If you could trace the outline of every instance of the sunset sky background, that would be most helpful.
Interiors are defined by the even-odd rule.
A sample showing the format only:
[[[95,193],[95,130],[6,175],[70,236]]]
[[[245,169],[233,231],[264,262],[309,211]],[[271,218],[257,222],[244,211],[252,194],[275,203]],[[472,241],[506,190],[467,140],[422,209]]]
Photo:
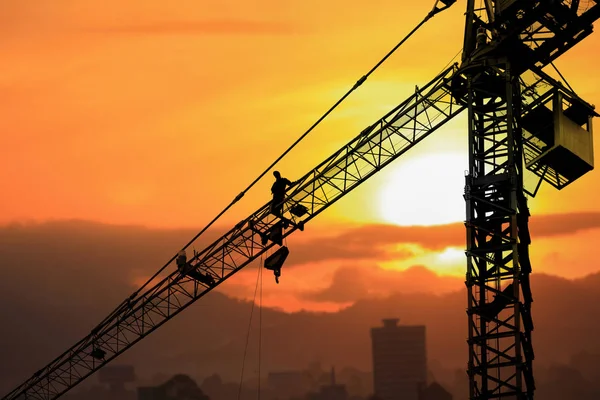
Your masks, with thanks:
[[[65,1],[6,1],[0,19],[3,38],[0,48],[5,55],[0,80],[2,91],[0,113],[2,136],[0,170],[4,194],[0,199],[2,223],[76,219],[159,228],[200,228],[211,219],[323,113],[430,10],[431,2],[379,1],[349,6],[347,2],[277,1],[180,1],[175,8],[161,1]],[[466,112],[320,216],[298,240],[351,224],[440,225],[464,220],[463,178],[467,165]],[[456,56],[462,45],[464,4],[459,3],[430,21],[277,167],[288,177],[295,180],[410,94],[416,85],[424,85]],[[587,229],[549,238],[534,238],[533,256],[536,270],[573,278],[597,270],[587,244],[600,238],[598,229]],[[560,193],[547,185],[530,204],[534,227],[538,215],[600,211],[596,197],[600,176],[594,171]],[[558,67],[581,96],[593,105],[600,96],[600,82],[595,70],[600,38],[594,34],[558,61]],[[382,263],[392,269],[423,263],[440,274],[464,274],[463,237],[458,230],[455,243],[435,251],[404,242],[397,246],[411,246],[414,257]],[[235,223],[269,199],[270,174],[220,221],[225,225]],[[331,277],[337,266],[330,264],[321,273]]]
[[[46,249],[37,274],[29,272],[31,281],[81,267],[50,262],[56,254],[45,238],[67,238],[62,243],[96,243],[97,237],[84,232],[115,232],[115,237],[127,238],[129,234],[142,238],[133,248],[114,247],[120,242],[103,241],[103,252],[144,254],[144,235],[153,235],[153,259],[131,257],[122,272],[94,270],[90,274],[107,274],[122,291],[113,294],[123,299],[175,253],[312,124],[416,24],[428,13],[433,2],[379,0],[364,2],[297,0],[282,1],[184,0],[169,3],[156,0],[122,2],[113,0],[1,1],[0,24],[2,62],[0,66],[0,182],[0,220],[5,245],[0,270],[7,277],[17,277],[30,266],[9,264],[18,260],[11,248]],[[365,297],[415,291],[445,293],[464,289],[464,201],[462,197],[467,159],[466,112],[353,192],[289,239],[290,265],[278,286],[265,273],[264,304],[291,312],[303,309],[336,311]],[[276,168],[294,181],[412,93],[416,85],[424,85],[455,57],[462,46],[464,2],[460,2],[428,23]],[[530,203],[533,241],[531,254],[534,271],[574,280],[599,271],[595,244],[600,241],[600,173],[593,171],[560,193],[547,185]],[[600,105],[600,75],[596,74],[600,51],[600,34],[594,33],[555,63],[573,87],[587,102]],[[220,221],[217,231],[239,221],[269,200],[270,174]],[[221,291],[232,297],[251,299],[256,278],[256,268],[251,266],[222,286]],[[61,281],[48,279],[44,290],[61,297]],[[43,264],[52,264],[51,275]]]

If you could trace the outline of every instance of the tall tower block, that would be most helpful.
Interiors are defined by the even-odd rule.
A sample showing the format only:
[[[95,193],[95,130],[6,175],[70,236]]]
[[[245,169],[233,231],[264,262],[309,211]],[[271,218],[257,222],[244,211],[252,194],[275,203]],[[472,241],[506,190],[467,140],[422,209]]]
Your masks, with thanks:
[[[383,327],[376,327],[371,329],[373,363],[374,385],[375,395],[384,400],[417,400],[420,387],[425,386],[427,377],[426,342],[426,326],[416,326],[398,325],[399,319],[383,319]]]

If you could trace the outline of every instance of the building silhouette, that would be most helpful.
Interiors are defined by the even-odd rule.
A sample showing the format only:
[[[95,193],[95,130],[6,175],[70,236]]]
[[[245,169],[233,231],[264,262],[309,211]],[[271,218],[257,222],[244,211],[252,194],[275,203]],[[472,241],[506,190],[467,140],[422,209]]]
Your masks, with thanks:
[[[427,368],[425,335],[426,331],[425,326],[416,326],[398,325],[399,319],[383,319],[383,327],[376,327],[371,329],[373,363],[374,392],[375,396],[383,400],[419,400],[419,394],[427,383]]]
[[[186,375],[180,374],[174,376],[166,382],[161,385],[154,387],[138,387],[138,400],[179,400],[183,399],[190,400],[209,400],[209,397],[205,395],[194,380]]]
[[[321,386],[319,392],[315,393],[308,393],[305,400],[348,400],[349,396],[345,385],[336,383],[335,370],[332,366],[330,377],[330,384]]]

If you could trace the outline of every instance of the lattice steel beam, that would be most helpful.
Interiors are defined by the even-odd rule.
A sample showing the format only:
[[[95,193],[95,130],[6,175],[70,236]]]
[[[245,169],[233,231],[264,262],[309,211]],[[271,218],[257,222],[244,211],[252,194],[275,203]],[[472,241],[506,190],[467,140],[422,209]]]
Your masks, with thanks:
[[[550,2],[522,0],[494,1],[494,13],[488,12],[487,22],[475,11],[475,0],[468,0],[467,7],[462,72],[468,79],[466,95],[469,110],[469,174],[466,179],[465,196],[467,207],[467,271],[469,334],[469,362],[468,367],[470,399],[484,400],[504,397],[532,400],[535,387],[532,371],[533,350],[531,342],[532,323],[530,308],[532,298],[529,282],[531,267],[529,256],[528,212],[523,187],[523,157],[534,174],[558,188],[564,187],[570,181],[551,168],[536,161],[545,150],[545,144],[533,135],[522,133],[521,118],[560,90],[556,82],[549,84],[542,78],[521,93],[518,82],[521,75],[532,69],[541,74],[541,69],[563,54],[592,32],[592,23],[600,17],[600,6],[597,0],[582,3],[565,0]],[[544,118],[538,118],[535,123],[544,123]]]
[[[481,23],[494,32],[495,39],[489,48],[484,51],[493,57],[503,54],[512,54],[512,73],[517,76],[533,67],[542,68],[558,58],[567,51],[593,32],[593,22],[600,17],[600,5],[597,0],[589,0],[583,3],[575,3],[571,0],[543,1],[518,0],[514,1],[496,1],[496,17],[493,22]]]
[[[467,273],[469,329],[469,361],[470,399],[490,399],[512,396],[519,400],[533,395],[534,386],[531,376],[531,358],[523,357],[522,338],[526,336],[526,347],[530,345],[529,301],[521,302],[521,279],[527,279],[525,291],[529,299],[528,271],[519,267],[520,250],[526,241],[519,242],[519,235],[527,232],[527,208],[522,191],[522,136],[519,122],[521,113],[521,97],[518,77],[512,75],[506,64],[499,64],[494,67],[471,68],[468,75],[469,133],[469,173],[466,178],[465,195],[467,211]],[[527,323],[522,323],[522,318],[527,318]]]
[[[57,398],[126,350],[275,245],[271,240],[263,244],[260,232],[270,231],[281,220],[270,213],[270,205],[266,204],[219,239],[189,260],[184,268],[186,274],[182,274],[179,269],[172,268],[170,274],[141,295],[133,295],[83,339],[9,394],[3,400],[37,399],[48,400]],[[403,154],[461,112],[466,107],[456,103],[451,94],[451,81],[458,67],[454,65],[447,69],[401,104],[368,128],[326,160],[303,177],[296,189],[284,201],[284,216],[295,223],[282,234],[287,236],[309,221],[384,167]],[[301,220],[290,214],[290,208],[298,204],[305,206],[308,212]]]

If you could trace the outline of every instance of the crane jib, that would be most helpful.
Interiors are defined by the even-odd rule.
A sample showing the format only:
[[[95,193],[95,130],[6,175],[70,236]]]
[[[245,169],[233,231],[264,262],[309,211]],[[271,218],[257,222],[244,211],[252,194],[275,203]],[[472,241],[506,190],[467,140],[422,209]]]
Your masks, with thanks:
[[[213,277],[214,283],[203,282],[182,273],[176,268],[147,291],[126,302],[94,331],[5,397],[2,400],[33,399],[55,399],[126,350],[245,266],[276,245],[271,240],[264,244],[258,231],[267,231],[279,222],[279,218],[269,213],[269,204],[265,204],[245,220],[186,262],[195,271]],[[364,131],[304,176],[284,201],[283,215],[295,222],[282,235],[286,237],[296,231],[300,222],[306,223],[393,161],[461,112],[465,108],[452,97],[452,81],[458,69],[456,65],[452,65]],[[306,213],[300,218],[291,213],[292,208],[303,205]]]

